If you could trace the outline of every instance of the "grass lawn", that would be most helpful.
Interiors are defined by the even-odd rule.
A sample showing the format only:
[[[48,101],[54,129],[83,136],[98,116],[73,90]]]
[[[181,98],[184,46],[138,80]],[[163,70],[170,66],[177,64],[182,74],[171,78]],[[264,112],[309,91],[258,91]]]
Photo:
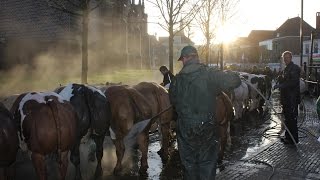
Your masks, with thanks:
[[[69,83],[80,83],[81,81],[80,74],[75,73],[67,75],[68,74],[59,73],[59,75],[52,70],[49,72],[35,72],[29,71],[28,73],[22,70],[16,69],[15,71],[7,72],[0,72],[0,96],[6,96],[14,94],[19,94],[24,92],[37,91],[50,91],[61,85],[65,85]],[[161,73],[157,70],[123,69],[125,70],[117,70],[104,73],[88,73],[88,84],[98,85],[104,84],[107,82],[127,84],[131,85],[136,84],[140,82],[145,81],[160,83],[163,77]]]

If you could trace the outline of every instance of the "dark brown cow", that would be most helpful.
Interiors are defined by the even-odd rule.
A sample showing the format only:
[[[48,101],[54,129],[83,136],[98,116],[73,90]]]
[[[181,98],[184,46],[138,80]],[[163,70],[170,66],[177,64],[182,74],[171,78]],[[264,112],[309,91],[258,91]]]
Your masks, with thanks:
[[[14,119],[19,125],[19,138],[21,138],[20,144],[24,142],[26,143],[27,147],[32,153],[31,157],[38,176],[41,180],[47,179],[45,160],[45,155],[57,152],[59,159],[59,179],[64,179],[65,177],[68,165],[68,152],[74,144],[76,136],[77,118],[75,111],[69,102],[65,101],[57,94],[52,92],[48,93],[37,93],[33,92],[20,95],[12,106],[11,112],[14,113]]]
[[[170,107],[169,99],[167,91],[160,86],[154,83],[149,83],[143,82],[131,87],[123,85],[121,86],[113,86],[108,88],[105,93],[110,103],[112,115],[110,131],[111,138],[112,138],[116,148],[117,163],[113,173],[118,176],[122,168],[122,164],[121,163],[124,155],[125,149],[124,139],[133,134],[137,134],[137,143],[142,154],[141,161],[141,165],[139,171],[140,174],[145,174],[148,167],[147,158],[148,149],[149,131],[152,124],[157,121],[157,119],[150,119],[169,107]],[[168,139],[169,128],[172,117],[172,110],[170,109],[164,112],[158,117],[158,122],[160,123],[163,136],[163,140],[162,144],[164,149],[168,150]]]
[[[17,150],[18,152],[19,142],[17,133],[17,129],[15,125],[11,114],[5,107],[1,102],[0,104],[0,179],[13,179],[14,175],[14,169],[12,166],[13,162],[15,162],[16,158]]]
[[[230,127],[230,122],[234,116],[233,108],[232,103],[230,99],[226,94],[222,92],[222,93],[218,95],[216,99],[217,101],[216,114],[216,118],[218,126],[219,138],[220,143],[218,157],[218,164],[222,164],[222,162],[225,150],[226,145],[228,140],[231,141],[230,138],[230,131],[229,133]]]

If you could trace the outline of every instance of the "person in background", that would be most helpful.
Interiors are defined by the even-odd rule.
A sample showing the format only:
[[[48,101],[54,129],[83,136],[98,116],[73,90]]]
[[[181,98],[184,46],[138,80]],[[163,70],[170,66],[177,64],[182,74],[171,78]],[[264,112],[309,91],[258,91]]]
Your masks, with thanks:
[[[294,142],[299,143],[298,134],[297,122],[298,110],[298,105],[300,102],[300,67],[292,62],[292,54],[289,50],[282,53],[282,57],[286,66],[282,73],[278,79],[279,83],[274,86],[274,89],[280,88],[280,102],[282,106],[285,119],[284,123],[293,136],[294,141],[289,134],[286,130],[284,139],[283,137],[281,140],[284,144],[294,144]]]
[[[178,60],[183,63],[183,67],[181,70],[175,77],[171,83],[169,90],[170,103],[173,105],[178,115],[176,128],[178,148],[183,169],[183,179],[188,180],[210,180],[215,179],[216,171],[218,147],[217,126],[215,120],[216,96],[223,91],[231,90],[241,85],[241,81],[239,75],[233,72],[224,72],[215,68],[211,68],[199,62],[199,58],[197,50],[192,46],[185,46],[181,51],[181,55]]]
[[[159,69],[163,76],[164,76],[163,79],[162,83],[160,85],[164,86],[167,89],[169,89],[170,83],[171,83],[173,78],[174,78],[174,75],[170,72],[172,71],[169,71],[167,67],[163,65],[163,67],[162,65]]]

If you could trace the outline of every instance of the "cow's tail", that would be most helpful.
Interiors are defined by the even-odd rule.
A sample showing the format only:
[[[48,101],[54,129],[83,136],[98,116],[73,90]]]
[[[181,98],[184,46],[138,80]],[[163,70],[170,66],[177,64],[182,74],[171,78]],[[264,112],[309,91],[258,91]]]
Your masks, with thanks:
[[[47,99],[47,104],[48,104],[52,112],[52,115],[55,122],[57,133],[57,149],[58,159],[59,167],[62,163],[61,148],[61,123],[59,117],[59,113],[56,100],[50,99],[48,101]]]

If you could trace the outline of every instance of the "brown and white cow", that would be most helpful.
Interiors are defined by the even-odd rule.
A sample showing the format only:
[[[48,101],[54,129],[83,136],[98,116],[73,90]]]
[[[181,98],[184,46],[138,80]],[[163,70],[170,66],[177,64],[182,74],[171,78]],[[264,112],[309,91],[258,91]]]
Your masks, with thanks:
[[[126,142],[137,143],[142,154],[141,159],[141,163],[139,171],[140,174],[145,174],[148,167],[147,159],[149,135],[150,126],[156,122],[158,122],[160,126],[162,134],[162,147],[166,156],[168,153],[169,137],[170,129],[170,122],[172,119],[172,110],[170,104],[168,93],[165,89],[156,83],[143,82],[134,86],[120,85],[108,87],[105,92],[105,94],[110,103],[112,117],[110,125],[110,135],[116,147],[117,162],[114,170],[114,174],[119,175],[122,168],[122,161],[126,147]],[[156,117],[158,118],[151,118]]]
[[[37,174],[40,180],[47,179],[47,172],[45,161],[45,156],[51,153],[57,152],[59,159],[59,171],[60,179],[64,179],[65,177],[68,165],[68,152],[74,144],[76,136],[77,120],[77,116],[71,104],[63,99],[62,97],[57,94],[52,92],[42,93],[33,92],[22,94],[17,98],[12,107],[11,110],[14,116],[15,123],[19,124],[18,132],[20,140],[20,147],[24,150],[28,150],[32,152],[31,157]]]

